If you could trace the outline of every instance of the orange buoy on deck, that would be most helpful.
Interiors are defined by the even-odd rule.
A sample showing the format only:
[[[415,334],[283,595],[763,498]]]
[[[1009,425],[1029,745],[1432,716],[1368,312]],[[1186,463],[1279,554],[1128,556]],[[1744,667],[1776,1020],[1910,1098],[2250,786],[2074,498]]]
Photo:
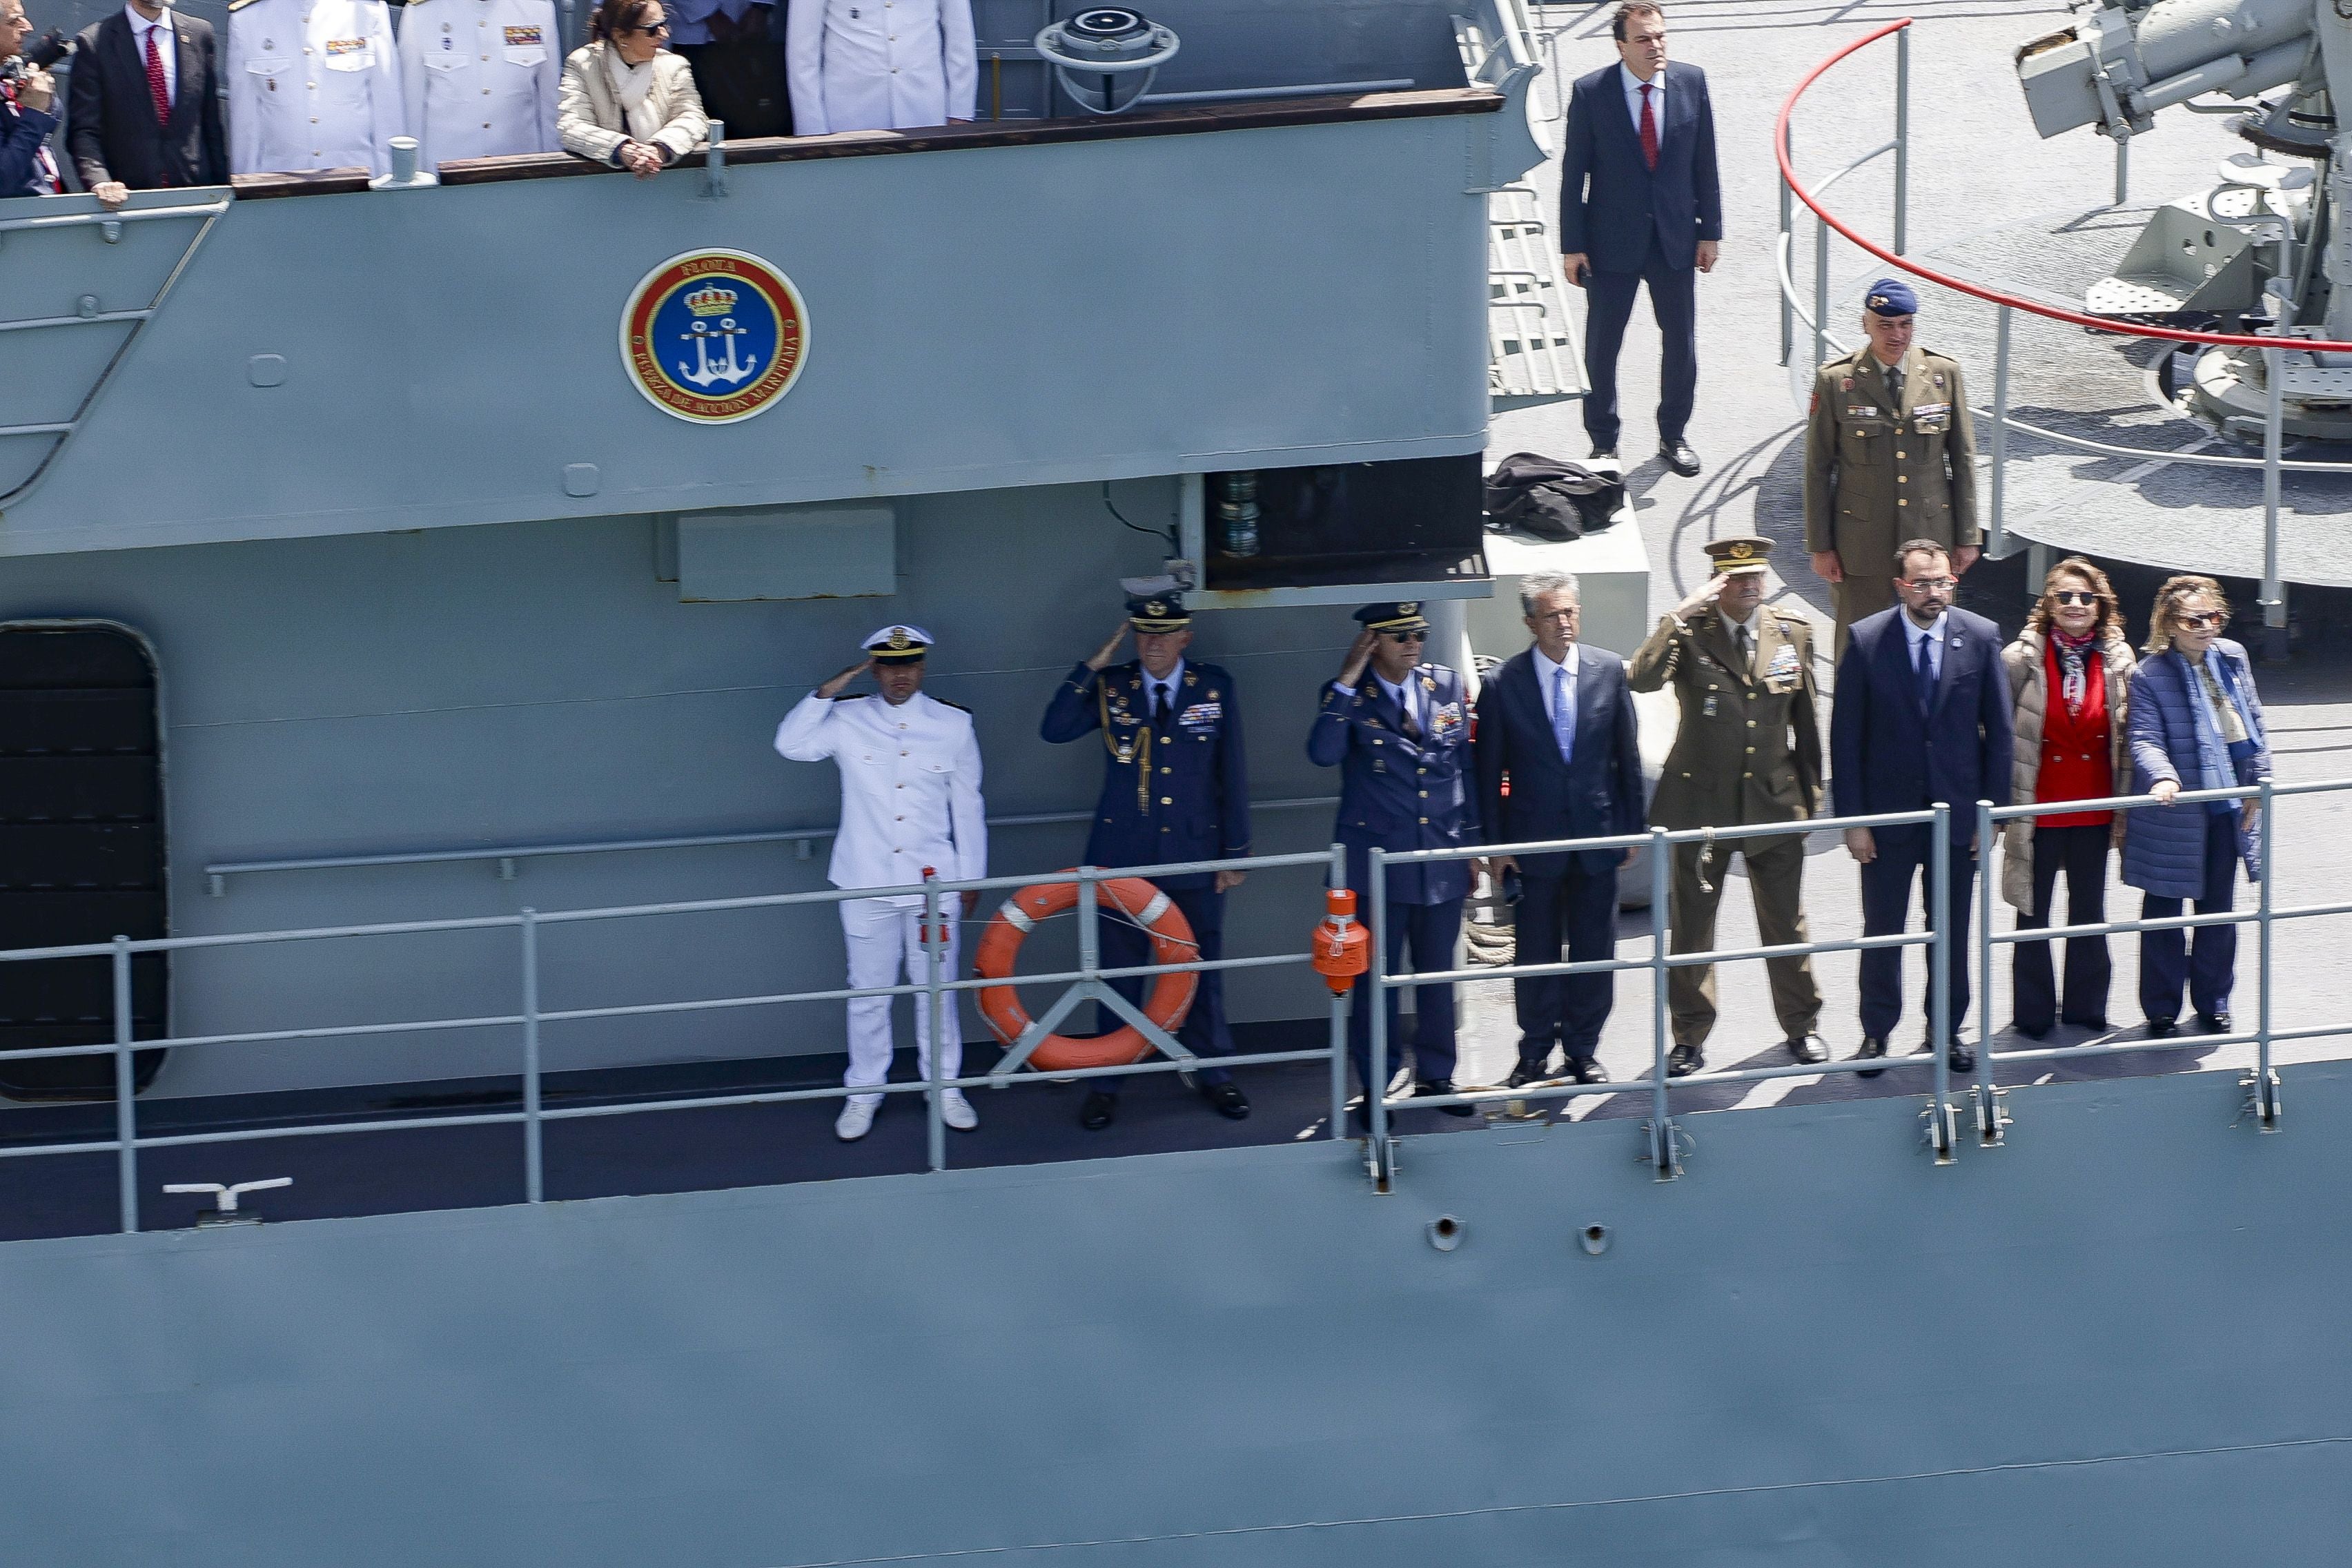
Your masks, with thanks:
[[[1010,980],[1021,943],[1038,921],[1074,910],[1078,900],[1077,882],[1067,879],[1026,886],[996,909],[975,951],[974,973],[983,979]],[[1125,916],[1150,937],[1153,963],[1174,963],[1198,961],[1198,944],[1187,921],[1168,896],[1147,880],[1129,877],[1095,884],[1097,905]],[[1047,1072],[1130,1064],[1141,1060],[1153,1048],[1136,1027],[1128,1026],[1095,1038],[1048,1035],[1028,1057],[1029,1065]],[[1187,1015],[1198,987],[1198,972],[1185,971],[1158,975],[1141,1011],[1160,1028],[1172,1034]],[[980,989],[978,1009],[1001,1041],[1010,1047],[1033,1022],[1012,984]]]

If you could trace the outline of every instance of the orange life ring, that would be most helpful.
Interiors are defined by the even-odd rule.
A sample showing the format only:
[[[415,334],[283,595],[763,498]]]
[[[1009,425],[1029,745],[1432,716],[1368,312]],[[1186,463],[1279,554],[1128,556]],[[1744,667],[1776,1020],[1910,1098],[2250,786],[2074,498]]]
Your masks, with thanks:
[[[997,908],[975,951],[974,971],[982,979],[1011,979],[1019,947],[1037,921],[1074,910],[1078,900],[1076,880],[1042,883],[1024,888]],[[1146,879],[1128,878],[1096,883],[1097,904],[1125,916],[1150,934],[1155,963],[1197,962],[1200,949],[1188,922],[1169,897]],[[1048,1035],[1027,1058],[1031,1066],[1048,1072],[1132,1064],[1142,1059],[1153,1047],[1133,1026],[1093,1038]],[[1199,972],[1186,971],[1159,974],[1142,1010],[1156,1026],[1172,1035],[1188,1012],[1198,988]],[[1033,1022],[1011,984],[982,988],[978,993],[978,1009],[1001,1041],[1010,1047]]]

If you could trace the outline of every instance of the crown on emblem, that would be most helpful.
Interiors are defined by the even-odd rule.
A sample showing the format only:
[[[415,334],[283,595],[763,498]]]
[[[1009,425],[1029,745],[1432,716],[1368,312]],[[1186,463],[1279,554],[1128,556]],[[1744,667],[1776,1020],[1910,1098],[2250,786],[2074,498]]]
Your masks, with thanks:
[[[691,313],[698,317],[714,317],[726,315],[732,310],[739,298],[737,291],[712,283],[687,295],[684,301]]]
[[[1752,546],[1744,542],[1735,542],[1728,547],[1727,553],[1731,559],[1743,561],[1750,558],[1753,553]]]
[[[1872,294],[1866,302],[1869,307],[1874,309],[1884,307],[1887,302],[1887,297],[1883,294]]]
[[[1145,606],[1145,614],[1155,616],[1163,616],[1168,612],[1164,601],[1156,598],[1148,602]]]
[[[1398,610],[1401,615],[1408,616],[1417,615],[1419,611],[1418,602],[1401,602],[1398,605]]]
[[[910,640],[904,626],[894,626],[890,632],[887,643],[888,647],[894,650],[903,649],[910,646]]]

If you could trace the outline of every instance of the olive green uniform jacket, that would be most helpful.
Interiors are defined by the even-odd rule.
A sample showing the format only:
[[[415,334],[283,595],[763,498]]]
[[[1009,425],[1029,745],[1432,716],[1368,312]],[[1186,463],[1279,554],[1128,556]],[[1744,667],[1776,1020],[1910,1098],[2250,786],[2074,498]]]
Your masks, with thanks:
[[[1672,830],[1808,818],[1816,813],[1822,789],[1822,760],[1817,713],[1811,626],[1804,618],[1764,605],[1759,607],[1753,673],[1738,668],[1728,626],[1715,609],[1704,610],[1684,628],[1669,615],[1633,655],[1626,670],[1630,688],[1647,692],[1673,682],[1680,705],[1680,725],[1652,802],[1652,824]]]
[[[1893,604],[1894,549],[1905,540],[1926,537],[1951,548],[1980,543],[1976,514],[1973,433],[1960,366],[1953,360],[1914,345],[1902,362],[1904,392],[1898,407],[1868,343],[1818,370],[1808,420],[1803,488],[1808,552],[1837,552],[1845,580],[1833,590],[1840,654],[1850,625]]]

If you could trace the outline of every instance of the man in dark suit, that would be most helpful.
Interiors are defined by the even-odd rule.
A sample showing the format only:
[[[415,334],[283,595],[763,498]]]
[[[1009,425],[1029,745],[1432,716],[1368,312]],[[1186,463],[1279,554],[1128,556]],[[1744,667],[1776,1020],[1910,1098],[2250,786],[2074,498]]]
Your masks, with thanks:
[[[1578,580],[1564,572],[1538,572],[1523,577],[1519,597],[1535,646],[1506,661],[1485,684],[1478,700],[1475,749],[1482,837],[1489,845],[1634,834],[1644,831],[1644,804],[1636,721],[1622,658],[1608,650],[1580,646]],[[1558,963],[1564,939],[1570,963],[1613,957],[1617,870],[1632,851],[1603,849],[1492,858],[1489,868],[1500,879],[1516,871],[1523,888],[1516,911],[1516,964]],[[1566,976],[1520,977],[1514,981],[1519,1059],[1507,1084],[1516,1088],[1542,1079],[1553,1044],[1563,1047],[1569,1072],[1584,1084],[1608,1081],[1594,1054],[1614,995],[1612,972]]]
[[[1684,437],[1694,405],[1696,376],[1695,272],[1713,269],[1723,229],[1712,110],[1706,76],[1696,66],[1666,63],[1666,29],[1657,0],[1622,0],[1612,22],[1621,62],[1580,78],[1571,89],[1563,159],[1560,228],[1566,277],[1588,289],[1585,356],[1590,387],[1582,413],[1595,458],[1615,458],[1620,436],[1615,382],[1617,358],[1638,288],[1646,284],[1663,342],[1661,399],[1657,414],[1661,458],[1679,475],[1695,476],[1701,464]]]
[[[1311,762],[1342,767],[1342,788],[1334,836],[1349,851],[1348,885],[1359,894],[1358,918],[1370,921],[1370,848],[1405,852],[1477,843],[1477,800],[1470,767],[1469,709],[1461,675],[1445,666],[1421,661],[1430,625],[1416,600],[1367,605],[1355,613],[1364,628],[1350,647],[1339,677],[1326,688],[1307,743]],[[1398,972],[1409,941],[1415,970],[1423,973],[1452,969],[1471,871],[1469,861],[1456,860],[1396,867],[1385,878],[1386,973]],[[1418,1096],[1454,1093],[1455,1007],[1450,984],[1415,987],[1414,1073]],[[1358,980],[1349,1026],[1350,1057],[1368,1097],[1386,1090],[1386,1072],[1376,1084],[1369,1060],[1372,999],[1368,978]],[[1398,1023],[1402,992],[1386,992],[1390,1069],[1402,1058]],[[1468,1105],[1444,1108],[1458,1117],[1474,1114]]]
[[[1899,605],[1855,623],[1840,663],[1832,708],[1832,789],[1838,816],[1919,811],[1939,801],[1952,806],[1948,910],[1938,914],[1924,884],[1920,895],[1931,928],[1947,931],[1953,1036],[1947,1043],[1953,1071],[1972,1071],[1975,1056],[1957,1037],[1970,999],[1969,935],[1975,876],[1975,802],[1983,797],[2005,804],[2011,795],[2012,741],[2010,691],[1999,657],[2002,638],[1995,623],[1950,605],[1957,584],[1948,550],[1935,541],[1914,539],[1900,544],[1894,560]],[[1914,879],[1930,861],[1932,829],[1917,826],[1846,829],[1846,847],[1862,867],[1864,936],[1900,933],[1906,926]],[[1902,949],[1881,948],[1865,951],[1861,960],[1861,1058],[1882,1058],[1901,1011]],[[1936,1049],[1931,1025],[1923,1050]]]
[[[1058,687],[1041,723],[1041,737],[1051,744],[1075,742],[1098,731],[1105,752],[1103,781],[1085,852],[1086,863],[1111,868],[1246,857],[1251,848],[1248,786],[1237,689],[1227,669],[1185,657],[1192,639],[1190,612],[1178,594],[1165,593],[1129,599],[1127,622]],[[1198,992],[1176,1038],[1203,1060],[1194,1078],[1209,1106],[1230,1120],[1246,1119],[1250,1107],[1244,1093],[1213,1059],[1235,1053],[1223,999],[1222,971],[1201,971]],[[1202,961],[1221,959],[1223,897],[1246,873],[1228,869],[1152,878],[1190,924]],[[1140,967],[1153,962],[1147,934],[1129,921],[1107,920],[1100,924],[1100,959],[1106,968]],[[1116,1116],[1120,1077],[1090,1079],[1079,1121],[1090,1131],[1108,1127]],[[1111,983],[1132,1001],[1139,1001],[1146,981],[1139,977]],[[1139,657],[1119,665],[1111,662],[1131,628]]]
[[[229,174],[214,30],[206,21],[147,0],[133,0],[80,33],[69,81],[68,146],[79,179],[108,209],[120,208],[131,190],[225,184]]]

